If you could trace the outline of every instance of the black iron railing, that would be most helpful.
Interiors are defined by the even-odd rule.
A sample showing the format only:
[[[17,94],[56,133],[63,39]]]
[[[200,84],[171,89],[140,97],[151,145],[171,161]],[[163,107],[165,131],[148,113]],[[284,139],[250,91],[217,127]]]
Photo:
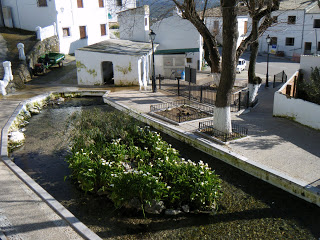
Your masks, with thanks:
[[[225,133],[218,130],[213,127],[213,120],[209,120],[211,121],[200,122],[199,125],[198,131],[212,137],[214,137],[224,142],[226,142],[237,139],[245,137],[248,135],[248,129],[232,123],[232,132],[230,133]]]
[[[273,85],[273,89],[274,88],[280,84],[282,84],[286,82],[287,80],[287,74],[286,76],[285,71],[283,71],[279,73],[274,75]]]
[[[154,113],[158,115],[179,123],[203,118],[212,116],[214,112],[214,107],[197,103],[195,102],[184,99],[180,100],[179,100],[172,102],[164,103],[153,105],[150,106],[150,112]],[[173,112],[172,109],[176,109]]]
[[[180,79],[163,79],[159,85],[161,90],[167,91],[176,94],[176,95],[184,97],[189,100],[197,101],[197,102],[211,105],[215,105],[217,89],[213,86],[213,82],[208,83],[204,85],[199,85],[192,83],[190,83]],[[249,107],[249,94],[246,88],[236,92],[231,95],[231,103],[230,108],[232,112],[236,112]]]

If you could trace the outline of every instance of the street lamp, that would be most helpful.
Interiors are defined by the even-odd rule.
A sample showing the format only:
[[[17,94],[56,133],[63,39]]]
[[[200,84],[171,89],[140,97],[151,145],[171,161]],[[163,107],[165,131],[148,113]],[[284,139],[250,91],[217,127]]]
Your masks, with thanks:
[[[152,62],[153,66],[152,77],[152,92],[156,93],[154,92],[158,91],[156,89],[155,72],[154,57],[154,42],[156,35],[153,31],[154,30],[150,30],[149,37],[151,41],[152,45]]]
[[[268,35],[266,39],[267,45],[268,46],[267,49],[267,68],[266,79],[266,83],[265,87],[269,87],[269,49],[271,41],[271,39],[269,35]]]

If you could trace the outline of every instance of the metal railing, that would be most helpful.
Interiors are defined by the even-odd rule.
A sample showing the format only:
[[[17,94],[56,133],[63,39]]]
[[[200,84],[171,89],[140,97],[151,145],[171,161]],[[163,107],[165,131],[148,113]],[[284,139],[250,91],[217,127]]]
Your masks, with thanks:
[[[246,137],[248,134],[248,129],[232,123],[232,132],[230,133],[225,133],[218,130],[213,127],[213,120],[209,120],[211,121],[199,122],[199,126],[198,131],[208,135],[212,137],[214,137],[224,142],[225,142],[241,138]]]
[[[282,83],[282,84],[286,82],[287,80],[287,74],[286,76],[285,71],[283,71],[279,73],[274,75],[273,86],[274,89],[277,86]]]
[[[161,116],[167,118],[171,120],[179,123],[198,119],[212,116],[214,112],[214,107],[197,103],[184,99],[180,100],[179,100],[172,102],[164,103],[153,105],[150,106],[150,112]],[[193,108],[193,111],[189,112],[187,108],[185,111],[182,109],[178,109],[179,107],[184,108],[182,107],[188,108],[187,107]],[[168,110],[174,109],[172,108],[177,108],[175,112],[171,112]]]
[[[213,82],[203,85],[199,85],[192,83],[190,83],[180,79],[164,79],[159,82],[159,89],[173,93],[179,96],[186,97],[184,98],[202,103],[211,105],[215,105],[217,89],[213,87],[212,88]],[[232,112],[236,112],[249,107],[249,94],[246,88],[236,92],[231,95],[231,103],[230,108]]]

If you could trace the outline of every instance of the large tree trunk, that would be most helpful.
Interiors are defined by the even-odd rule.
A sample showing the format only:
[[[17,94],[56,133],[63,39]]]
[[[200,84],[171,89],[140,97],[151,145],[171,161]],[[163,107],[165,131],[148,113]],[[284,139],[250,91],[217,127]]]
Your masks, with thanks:
[[[230,106],[232,89],[234,85],[236,73],[236,47],[238,36],[237,11],[237,6],[236,8],[237,0],[221,0],[222,13],[223,17],[223,39],[222,62],[222,67],[221,78],[217,93],[216,102],[216,106],[214,116],[214,127],[218,130],[225,133],[232,133]]]
[[[248,77],[249,103],[250,105],[255,101],[258,91],[261,81],[260,77],[256,77],[255,71],[257,55],[258,55],[258,50],[259,46],[258,37],[259,21],[254,19],[253,18],[252,27],[251,35],[252,33],[252,38],[255,39],[251,44],[250,47],[250,59],[248,71]]]

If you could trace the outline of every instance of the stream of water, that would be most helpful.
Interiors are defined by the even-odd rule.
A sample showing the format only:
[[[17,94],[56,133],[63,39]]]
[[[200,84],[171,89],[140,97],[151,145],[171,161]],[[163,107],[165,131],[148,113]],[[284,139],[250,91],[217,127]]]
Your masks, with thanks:
[[[127,211],[123,209],[115,210],[112,203],[104,197],[85,194],[75,187],[71,179],[63,179],[70,174],[65,158],[68,152],[68,135],[73,133],[66,131],[67,119],[73,112],[98,107],[108,111],[115,111],[112,107],[104,104],[101,98],[77,98],[64,101],[59,107],[53,106],[43,109],[41,113],[32,117],[25,131],[26,139],[24,146],[12,153],[15,163],[74,214],[78,218],[101,237],[107,239],[227,239],[318,239],[320,235],[320,210],[316,205],[310,204],[226,164],[177,140],[163,134],[163,138],[177,148],[184,158],[196,161],[201,160],[207,162],[221,177],[224,194],[219,204],[220,208],[216,215],[200,214],[184,214],[176,216],[168,216],[160,215],[143,218],[142,214],[134,211]]]

